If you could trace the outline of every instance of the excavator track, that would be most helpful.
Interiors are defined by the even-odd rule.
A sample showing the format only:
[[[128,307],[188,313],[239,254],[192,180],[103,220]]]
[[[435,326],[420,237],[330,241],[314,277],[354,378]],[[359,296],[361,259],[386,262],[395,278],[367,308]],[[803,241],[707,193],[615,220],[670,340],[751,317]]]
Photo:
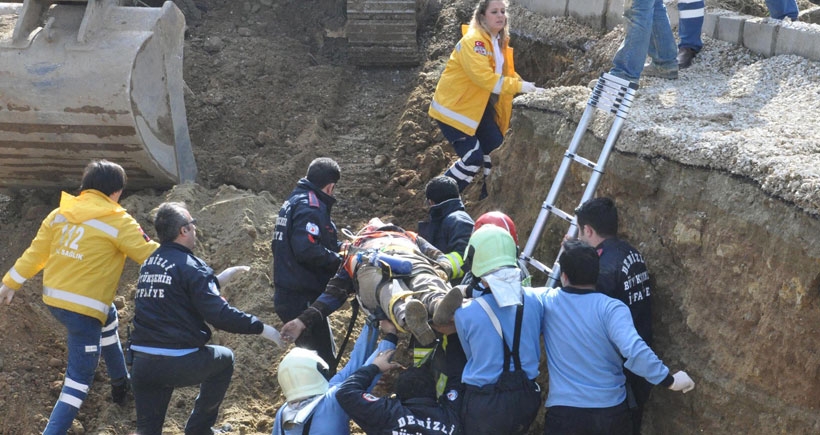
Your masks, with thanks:
[[[348,0],[346,32],[350,62],[361,67],[377,67],[392,66],[407,67],[419,65],[420,55],[417,42],[416,0]]]

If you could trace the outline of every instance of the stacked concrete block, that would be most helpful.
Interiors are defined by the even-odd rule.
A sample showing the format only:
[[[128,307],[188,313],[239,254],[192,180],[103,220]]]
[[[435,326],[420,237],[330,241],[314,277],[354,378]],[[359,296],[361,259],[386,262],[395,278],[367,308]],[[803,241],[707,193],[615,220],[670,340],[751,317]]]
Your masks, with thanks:
[[[619,1],[611,0],[608,6],[605,21],[605,27],[607,30],[611,30],[615,27],[623,22],[624,5],[624,1]]]
[[[775,45],[780,27],[776,21],[764,18],[753,18],[746,21],[743,28],[743,46],[755,52],[763,55],[769,57],[775,54]]]
[[[719,17],[717,25],[716,34],[717,39],[733,43],[738,45],[742,45],[743,35],[743,29],[746,20],[753,17],[736,15],[724,15]]]
[[[574,18],[578,21],[594,28],[605,28],[605,20],[607,8],[609,3],[613,2],[613,0],[584,0],[582,1],[570,1],[568,4],[568,15]]]
[[[523,7],[532,12],[547,16],[567,16],[567,7],[570,0],[516,0],[516,4]]]
[[[774,50],[776,55],[785,54],[795,54],[813,60],[820,60],[820,34],[817,30],[794,26],[786,25],[781,25],[777,37]]]

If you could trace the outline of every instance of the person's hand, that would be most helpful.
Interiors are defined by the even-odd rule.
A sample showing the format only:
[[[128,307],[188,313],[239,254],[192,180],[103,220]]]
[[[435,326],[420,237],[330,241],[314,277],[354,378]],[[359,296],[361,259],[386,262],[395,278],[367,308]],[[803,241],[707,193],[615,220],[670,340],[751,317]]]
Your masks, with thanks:
[[[263,328],[263,332],[261,334],[262,337],[272,341],[280,347],[284,347],[284,343],[282,342],[280,333],[273,327],[269,325],[265,324]]]
[[[379,328],[382,333],[385,334],[392,334],[397,335],[398,331],[395,325],[389,320],[384,319],[386,320],[380,320],[379,324]]]
[[[684,393],[688,392],[695,388],[695,383],[689,376],[686,372],[682,371],[679,371],[673,374],[674,383],[668,388],[674,391],[681,391]]]
[[[521,92],[524,93],[542,92],[545,91],[545,90],[546,89],[537,87],[533,82],[528,82],[524,81],[522,87]]]
[[[219,282],[220,286],[224,286],[228,284],[237,274],[249,271],[251,267],[247,266],[234,266],[226,269],[216,276]]]
[[[380,352],[374,359],[373,363],[379,368],[380,372],[384,373],[386,371],[398,368],[403,368],[399,363],[392,361],[393,354],[395,353],[395,349]]]
[[[14,295],[15,291],[9,287],[4,284],[0,285],[0,302],[5,303],[3,304],[9,305]]]
[[[282,327],[281,332],[281,337],[284,342],[291,343],[295,342],[306,328],[306,326],[300,319],[296,318],[287,323]]]

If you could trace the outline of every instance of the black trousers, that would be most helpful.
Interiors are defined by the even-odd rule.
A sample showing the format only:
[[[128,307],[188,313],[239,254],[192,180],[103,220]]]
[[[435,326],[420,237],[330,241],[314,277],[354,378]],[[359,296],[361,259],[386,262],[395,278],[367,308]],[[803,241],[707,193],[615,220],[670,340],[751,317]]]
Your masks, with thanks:
[[[335,374],[334,362],[336,357],[335,352],[335,345],[329,324],[326,319],[307,326],[307,328],[295,342],[298,347],[315,350],[320,357],[327,362],[331,369],[331,375]],[[275,312],[284,324],[294,319],[306,309],[309,307],[311,302],[306,300],[298,301],[294,300],[293,303],[275,305]]]
[[[630,412],[626,402],[616,406],[607,408],[580,408],[564,406],[554,406],[547,408],[544,430],[544,435],[630,435],[632,428]]]

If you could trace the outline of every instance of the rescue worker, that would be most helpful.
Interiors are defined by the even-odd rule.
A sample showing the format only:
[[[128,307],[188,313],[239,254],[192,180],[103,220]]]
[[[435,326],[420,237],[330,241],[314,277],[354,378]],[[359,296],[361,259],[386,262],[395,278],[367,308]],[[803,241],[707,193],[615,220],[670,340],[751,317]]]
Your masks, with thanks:
[[[598,255],[594,248],[579,240],[569,240],[563,243],[563,249],[558,261],[561,272],[561,287],[550,289],[543,296],[543,329],[549,375],[549,390],[546,404],[545,433],[552,434],[578,433],[608,435],[627,435],[632,433],[632,423],[628,407],[623,366],[654,384],[660,384],[674,391],[688,392],[696,386],[691,378],[683,371],[672,373],[638,335],[625,304],[600,292],[596,287],[599,272]]]
[[[100,356],[104,358],[112,386],[112,401],[123,404],[128,390],[128,374],[118,332],[118,316],[113,301],[126,257],[140,264],[160,245],[150,240],[133,217],[118,203],[128,180],[121,165],[104,160],[94,160],[85,167],[78,197],[62,191],[60,205],[43,220],[36,236],[29,247],[5,275],[0,290],[0,300],[8,305],[23,283],[43,270],[43,300],[52,314],[67,330],[68,363],[60,396],[52,411],[44,434],[65,434],[69,429],[92,384]]]
[[[539,373],[538,369],[541,353],[540,341],[543,312],[541,299],[544,290],[521,286],[521,272],[517,266],[517,250],[513,237],[506,230],[494,225],[484,225],[472,234],[465,256],[465,262],[471,264],[471,270],[483,283],[482,294],[467,300],[455,313],[455,327],[467,358],[461,381],[466,385],[460,414],[465,434],[522,434],[527,432],[541,405],[540,389],[535,380]]]
[[[414,233],[374,218],[357,234],[346,253],[342,266],[328,284],[324,293],[295,319],[282,327],[282,335],[287,340],[296,340],[305,329],[318,322],[322,322],[345,302],[348,296],[355,293],[364,309],[378,318],[391,320],[401,332],[410,332],[421,345],[431,344],[436,337],[427,320],[432,316],[434,322],[437,317],[450,318],[456,307],[461,304],[460,291],[451,292],[447,279],[451,277],[452,269],[446,257],[428,242]],[[448,303],[440,303],[448,296]]]
[[[651,348],[653,343],[651,306],[652,298],[650,279],[646,263],[641,253],[627,242],[617,237],[619,222],[617,209],[611,198],[601,197],[589,200],[575,210],[579,232],[578,239],[594,247],[599,255],[599,271],[597,283],[598,291],[623,302],[629,307],[634,326],[642,340]],[[625,368],[627,384],[628,405],[631,411],[633,434],[640,435],[643,409],[650,396],[653,384]]]
[[[175,387],[199,385],[199,393],[185,427],[185,434],[211,434],[221,403],[230,384],[234,368],[234,354],[228,347],[207,344],[212,335],[208,324],[227,332],[257,335],[282,345],[277,330],[254,316],[232,307],[220,294],[219,289],[230,281],[236,274],[248,269],[244,266],[232,267],[215,276],[212,269],[202,260],[192,253],[197,241],[196,221],[182,203],[168,202],[158,206],[154,224],[161,245],[142,265],[135,295],[134,327],[130,347],[133,354],[132,378],[137,418],[137,432],[141,435],[161,435],[168,405]]]
[[[297,347],[288,352],[279,364],[277,375],[279,385],[285,397],[286,402],[276,413],[272,435],[346,435],[350,433],[349,426],[350,418],[338,401],[338,386],[359,368],[373,362],[377,355],[394,350],[398,340],[395,326],[385,319],[379,323],[381,331],[385,334],[375,351],[372,350],[378,331],[365,324],[355,344],[348,362],[342,370],[329,379],[327,377],[329,368],[328,363],[323,360],[313,351]]]
[[[466,247],[474,226],[473,220],[465,210],[457,184],[452,178],[445,176],[437,176],[428,182],[425,188],[426,202],[429,207],[429,221],[418,223],[418,234],[446,255],[453,269],[451,284],[458,285],[464,275],[462,255]]]
[[[437,401],[436,386],[432,375],[426,367],[412,367],[400,373],[395,380],[395,397],[379,398],[367,392],[368,386],[372,384],[375,378],[386,371],[402,367],[397,363],[392,361],[394,350],[378,353],[372,363],[359,369],[340,386],[336,395],[340,405],[354,421],[368,434],[378,434],[382,435],[405,434],[427,435],[442,434],[456,435],[462,433],[461,426],[458,415],[458,407],[461,401],[457,390],[451,389]]]
[[[312,304],[323,291],[341,263],[340,247],[336,227],[330,216],[332,207],[336,201],[333,194],[341,173],[339,165],[331,158],[317,158],[310,163],[305,177],[299,180],[296,187],[280,209],[274,230],[271,248],[273,253],[274,309],[283,323],[290,322]],[[310,323],[310,329],[300,336],[297,345],[315,350],[324,361],[332,361],[336,359],[334,343],[330,326],[326,320]],[[335,371],[335,366],[331,366],[331,371]]]
[[[428,113],[438,124],[444,136],[452,145],[459,158],[444,174],[456,180],[460,193],[467,187],[479,171],[483,168],[484,182],[480,198],[487,197],[486,183],[492,168],[490,153],[501,145],[505,134],[509,128],[512,111],[512,100],[516,93],[528,93],[540,90],[534,83],[525,81],[515,72],[512,49],[509,45],[509,25],[506,12],[508,5],[507,0],[478,0],[470,25],[461,27],[463,36],[452,52],[437,85]]]

